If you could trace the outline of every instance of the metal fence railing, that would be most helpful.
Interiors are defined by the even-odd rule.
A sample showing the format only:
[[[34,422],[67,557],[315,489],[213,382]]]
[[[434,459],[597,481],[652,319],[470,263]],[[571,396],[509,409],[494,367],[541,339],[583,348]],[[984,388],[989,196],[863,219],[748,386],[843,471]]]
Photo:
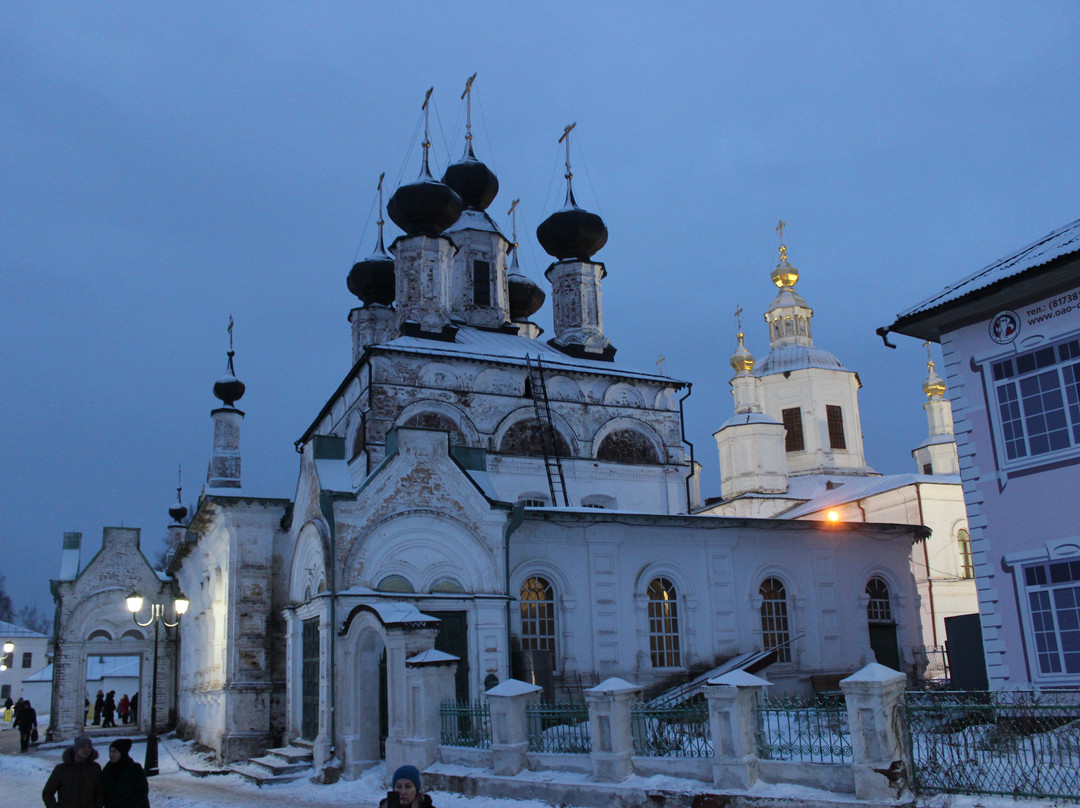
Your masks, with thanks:
[[[440,736],[440,745],[485,749],[490,748],[492,743],[490,708],[486,703],[479,701],[445,701],[440,706],[441,727]]]
[[[631,724],[635,754],[645,756],[705,758],[713,755],[708,706],[701,698],[675,706],[657,706],[641,703],[634,706],[631,712]]]
[[[529,731],[529,751],[550,753],[587,754],[591,752],[591,741],[589,733],[589,717],[588,706],[582,702],[560,703],[551,703],[542,702],[526,706],[526,715]]]
[[[836,764],[852,762],[852,748],[848,725],[846,706],[842,695],[830,693],[806,697],[792,696],[761,699],[757,709],[758,720],[757,737],[758,757],[764,759]]]
[[[908,692],[906,696],[906,712],[913,764],[913,786],[917,793],[956,793],[1080,799],[1080,691],[1040,691]]]

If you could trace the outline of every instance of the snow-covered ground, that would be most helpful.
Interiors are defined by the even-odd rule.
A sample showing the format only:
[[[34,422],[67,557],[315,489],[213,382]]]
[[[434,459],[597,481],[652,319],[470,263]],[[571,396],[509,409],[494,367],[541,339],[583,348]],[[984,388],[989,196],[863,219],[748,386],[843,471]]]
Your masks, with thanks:
[[[305,806],[349,806],[353,808],[375,808],[385,793],[385,771],[381,766],[371,770],[355,781],[342,781],[333,785],[314,785],[305,780],[260,789],[234,774],[198,777],[181,768],[177,760],[187,765],[198,764],[198,758],[186,744],[170,739],[161,744],[159,765],[160,775],[150,780],[150,801],[154,808],[215,808],[220,805],[241,808],[301,808]],[[23,808],[40,804],[40,791],[54,765],[60,761],[61,749],[54,748],[24,754],[0,754],[0,808]],[[554,773],[538,776],[534,773],[524,773],[524,779],[535,779],[537,799],[519,800],[464,796],[443,792],[433,792],[432,797],[437,808],[551,808],[544,800],[545,783]],[[1055,808],[1067,803],[1045,800],[1015,800],[995,797],[954,797],[942,796],[919,801],[919,805],[940,808]],[[757,786],[751,793],[757,796],[781,796],[778,789],[788,798],[802,799],[804,805],[812,806],[816,802],[806,791],[789,787],[764,786],[759,795]],[[144,745],[136,744],[132,750],[135,760],[142,760]],[[105,758],[106,740],[102,739],[101,762]],[[708,790],[704,784],[697,784],[697,790]]]

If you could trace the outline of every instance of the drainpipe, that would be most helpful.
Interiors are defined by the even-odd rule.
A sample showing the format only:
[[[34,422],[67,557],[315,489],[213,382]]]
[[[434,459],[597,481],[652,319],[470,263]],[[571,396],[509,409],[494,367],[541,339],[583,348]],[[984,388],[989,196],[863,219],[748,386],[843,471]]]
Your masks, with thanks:
[[[933,644],[935,648],[938,646],[938,640],[936,624],[936,612],[934,603],[933,586],[928,553],[928,538],[922,541],[927,584],[928,598],[930,610],[932,635]],[[918,509],[919,523],[925,526],[921,496],[921,483],[915,483]]]
[[[679,400],[681,440],[690,448],[690,470],[685,479],[685,486],[687,502],[687,508],[686,513],[690,514],[692,510],[691,497],[691,489],[690,480],[694,473],[694,446],[686,437],[684,411],[683,406],[685,401],[690,395],[692,391],[692,383],[687,382],[687,393]]]
[[[336,598],[337,594],[336,577],[336,529],[333,508],[334,494],[320,490],[320,509],[327,525],[329,545],[328,573],[330,594],[329,609],[329,625],[330,629],[329,656],[330,685],[328,689],[329,701],[329,728],[332,756],[336,758],[336,691],[337,687],[336,666],[336,649],[338,629],[336,617]]]
[[[513,677],[512,662],[512,633],[511,629],[512,607],[513,601],[509,587],[510,579],[510,539],[513,533],[520,527],[524,520],[524,506],[516,502],[513,506],[510,518],[504,533],[504,552],[505,584],[508,596],[506,602],[506,630],[508,665],[509,675]]]

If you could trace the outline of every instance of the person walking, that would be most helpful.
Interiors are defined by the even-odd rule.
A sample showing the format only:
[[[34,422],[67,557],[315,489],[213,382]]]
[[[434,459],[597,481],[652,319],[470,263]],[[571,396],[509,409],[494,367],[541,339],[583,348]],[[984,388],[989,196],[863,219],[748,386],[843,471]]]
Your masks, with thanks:
[[[104,803],[104,791],[101,767],[96,761],[98,754],[88,736],[82,735],[75,739],[73,746],[64,751],[62,761],[52,771],[42,791],[42,798],[46,808],[100,808]]]
[[[126,693],[124,694],[121,699],[117,707],[117,711],[121,721],[121,724],[126,725],[128,722],[130,707],[130,702]]]
[[[102,774],[104,789],[104,808],[149,808],[148,791],[148,781],[142,766],[130,757],[131,739],[121,738],[112,742],[109,748],[109,762],[105,764]]]
[[[29,751],[29,746],[32,739],[32,735],[36,734],[37,726],[37,720],[36,711],[32,706],[29,700],[22,700],[22,705],[15,720],[14,727],[20,731],[20,742],[21,752],[25,753]]]
[[[101,724],[101,718],[104,705],[104,692],[99,689],[94,704],[94,711],[93,724],[97,725]]]
[[[379,808],[433,808],[430,796],[422,791],[421,775],[417,767],[409,765],[405,765],[398,768],[392,776],[393,790],[388,792],[387,797],[380,801]]]
[[[101,726],[103,728],[116,726],[115,719],[116,706],[115,699],[115,691],[109,691],[105,699],[102,712],[103,720]]]
[[[138,719],[138,709],[139,697],[137,692],[132,695],[130,702],[130,718],[131,722],[136,723]]]

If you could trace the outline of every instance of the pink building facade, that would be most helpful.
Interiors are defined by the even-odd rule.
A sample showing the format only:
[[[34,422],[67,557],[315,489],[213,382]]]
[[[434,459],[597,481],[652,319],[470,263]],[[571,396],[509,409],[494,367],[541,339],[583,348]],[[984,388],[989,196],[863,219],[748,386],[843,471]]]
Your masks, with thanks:
[[[886,338],[889,331],[941,343],[951,404],[970,531],[988,680],[992,689],[1080,686],[1080,357],[1080,219],[964,279],[898,316],[893,324],[878,331]]]

